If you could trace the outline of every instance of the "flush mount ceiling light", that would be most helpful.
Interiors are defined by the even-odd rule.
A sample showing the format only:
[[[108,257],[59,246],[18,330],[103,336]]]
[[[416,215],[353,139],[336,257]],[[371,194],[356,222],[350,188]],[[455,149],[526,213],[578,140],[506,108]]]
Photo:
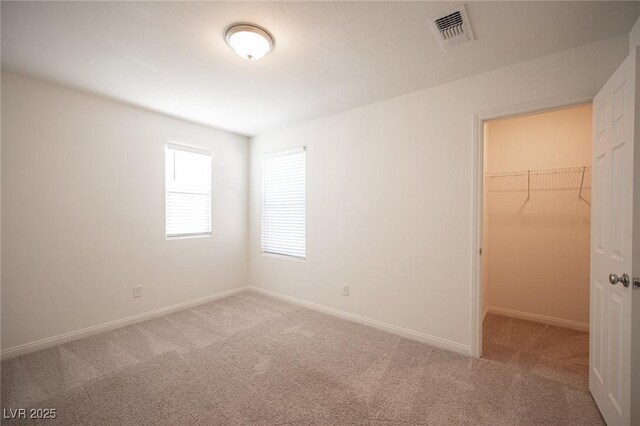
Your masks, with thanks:
[[[272,50],[275,43],[274,39],[268,31],[254,24],[240,23],[230,26],[225,32],[225,39],[231,48],[241,57],[248,60],[257,60],[261,58]]]

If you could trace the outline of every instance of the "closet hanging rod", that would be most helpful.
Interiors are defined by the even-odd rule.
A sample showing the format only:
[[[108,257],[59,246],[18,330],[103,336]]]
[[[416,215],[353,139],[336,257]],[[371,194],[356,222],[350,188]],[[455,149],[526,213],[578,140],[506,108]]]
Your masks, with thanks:
[[[501,172],[489,172],[485,173],[485,177],[489,178],[496,177],[526,176],[554,174],[576,173],[591,172],[591,166],[578,166],[576,167],[548,168],[544,169],[519,170],[515,171]]]

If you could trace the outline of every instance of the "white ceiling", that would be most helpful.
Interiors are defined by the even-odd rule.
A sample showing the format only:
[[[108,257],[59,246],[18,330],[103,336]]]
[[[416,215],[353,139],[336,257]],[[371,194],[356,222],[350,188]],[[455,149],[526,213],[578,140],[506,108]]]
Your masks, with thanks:
[[[471,2],[466,6],[477,41],[457,49],[441,52],[429,26],[428,18],[460,4],[449,2],[211,2],[1,2],[2,69],[49,80],[182,118],[247,135],[352,108],[511,64],[628,32],[640,13],[640,2]],[[226,45],[222,33],[227,26],[238,21],[250,21],[266,27],[276,38],[276,49],[260,61],[249,62],[240,58]]]

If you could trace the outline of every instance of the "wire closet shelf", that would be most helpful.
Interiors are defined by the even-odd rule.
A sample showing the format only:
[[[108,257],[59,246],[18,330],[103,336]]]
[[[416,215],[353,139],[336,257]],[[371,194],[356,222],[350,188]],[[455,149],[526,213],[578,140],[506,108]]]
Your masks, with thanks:
[[[531,188],[531,176],[566,174],[577,173],[581,175],[580,180],[580,184],[578,196],[579,200],[585,200],[582,195],[585,181],[585,173],[590,173],[592,169],[591,166],[585,166],[548,168],[540,169],[534,169],[500,172],[489,172],[485,173],[485,178],[511,177],[526,176],[527,178],[527,202],[530,198]]]
[[[489,178],[498,177],[523,176],[530,176],[552,174],[575,173],[582,173],[591,171],[591,166],[579,166],[575,167],[552,168],[540,169],[534,169],[513,171],[501,172],[489,172],[485,173],[485,177]]]

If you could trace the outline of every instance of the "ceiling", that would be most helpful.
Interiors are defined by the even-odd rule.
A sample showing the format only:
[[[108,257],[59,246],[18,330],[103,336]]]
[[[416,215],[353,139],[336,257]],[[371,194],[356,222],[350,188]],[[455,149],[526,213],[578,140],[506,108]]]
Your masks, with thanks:
[[[1,54],[3,70],[30,75],[185,119],[247,135],[346,110],[413,91],[628,32],[640,13],[640,2],[469,2],[466,9],[477,41],[449,51],[441,51],[430,28],[428,18],[461,4],[450,2],[301,2],[1,2]],[[257,62],[241,60],[225,43],[222,32],[228,25],[242,20],[266,27],[276,38],[276,50]]]

